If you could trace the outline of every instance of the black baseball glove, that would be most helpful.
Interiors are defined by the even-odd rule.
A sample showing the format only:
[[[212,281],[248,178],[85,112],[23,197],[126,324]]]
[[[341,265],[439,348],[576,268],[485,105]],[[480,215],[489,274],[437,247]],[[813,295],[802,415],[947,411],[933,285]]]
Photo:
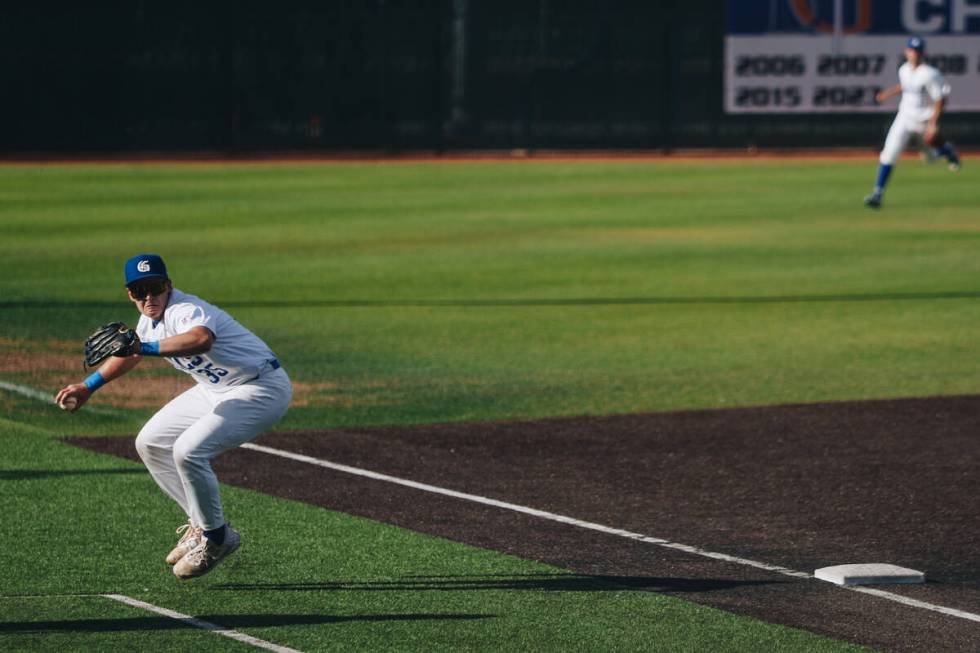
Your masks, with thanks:
[[[134,330],[128,328],[124,323],[114,322],[101,327],[86,340],[84,349],[85,357],[84,364],[88,367],[96,366],[111,356],[124,357],[139,353],[141,342]]]

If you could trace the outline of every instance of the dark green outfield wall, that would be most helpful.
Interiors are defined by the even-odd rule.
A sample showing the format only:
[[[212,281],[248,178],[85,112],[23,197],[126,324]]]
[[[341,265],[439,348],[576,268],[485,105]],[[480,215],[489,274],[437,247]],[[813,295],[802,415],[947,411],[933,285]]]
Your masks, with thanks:
[[[0,22],[0,89],[0,148],[1,152],[178,150],[371,150],[534,148],[648,148],[814,146],[877,146],[890,117],[886,115],[730,116],[722,112],[724,3],[718,0],[289,0],[274,3],[246,0],[205,2],[132,0],[92,3],[37,1],[5,4]],[[960,144],[980,144],[977,114],[958,114],[945,120],[946,131]]]

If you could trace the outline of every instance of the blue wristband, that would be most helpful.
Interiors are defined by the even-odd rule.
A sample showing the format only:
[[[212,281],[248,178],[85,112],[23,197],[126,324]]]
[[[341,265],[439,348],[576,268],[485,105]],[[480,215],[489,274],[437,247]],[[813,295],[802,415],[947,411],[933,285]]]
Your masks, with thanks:
[[[88,388],[90,392],[94,392],[107,383],[107,380],[103,377],[99,371],[97,371],[84,380],[84,385]]]
[[[160,346],[159,341],[154,341],[152,342],[143,342],[142,341],[139,354],[143,355],[154,356],[160,356]]]

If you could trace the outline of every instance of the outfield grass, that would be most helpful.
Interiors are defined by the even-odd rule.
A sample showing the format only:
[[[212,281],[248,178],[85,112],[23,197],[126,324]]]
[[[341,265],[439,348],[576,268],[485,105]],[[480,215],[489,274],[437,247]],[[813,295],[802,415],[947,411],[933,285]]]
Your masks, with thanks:
[[[969,165],[958,175],[906,161],[897,169],[884,211],[871,212],[859,202],[874,166],[865,163],[795,162],[706,163],[612,162],[439,165],[126,165],[0,167],[0,267],[3,335],[77,342],[108,319],[135,319],[121,289],[121,261],[144,249],[163,253],[178,286],[225,306],[274,345],[295,380],[318,385],[312,406],[292,409],[283,427],[397,423],[583,414],[976,392],[980,374],[971,357],[978,314],[977,179]]]
[[[0,166],[0,381],[54,393],[51,366],[24,364],[50,350],[67,351],[103,322],[136,318],[122,291],[122,262],[141,250],[162,253],[177,286],[222,305],[271,344],[304,394],[279,429],[482,420],[979,392],[975,326],[980,323],[978,178],[969,164],[959,175],[903,161],[880,213],[861,207],[874,163],[750,162],[737,163],[640,162],[286,165]],[[636,651],[662,641],[664,650],[846,650],[847,646],[651,594],[604,586],[535,564],[227,487],[229,512],[245,515],[249,549],[220,575],[182,586],[146,557],[167,547],[179,517],[139,467],[74,450],[51,439],[60,434],[132,434],[152,411],[91,403],[95,411],[70,416],[28,397],[0,390],[0,453],[3,457],[2,594],[42,595],[38,598],[0,599],[0,621],[22,625],[0,631],[0,646],[9,650],[60,649],[65,630],[28,631],[24,621],[85,621],[80,648],[166,650],[202,642],[210,648],[243,649],[202,631],[165,628],[150,615],[101,599],[62,596],[115,591],[198,616],[222,617],[248,633],[302,649],[357,648],[572,649],[583,643]],[[418,575],[475,579],[471,590],[390,587]],[[286,522],[308,530],[301,549],[280,528]],[[510,588],[485,581],[500,576],[516,579]],[[251,585],[253,589],[221,589],[221,582]],[[63,376],[81,379],[80,355],[75,367]],[[463,617],[404,619],[405,614]]]

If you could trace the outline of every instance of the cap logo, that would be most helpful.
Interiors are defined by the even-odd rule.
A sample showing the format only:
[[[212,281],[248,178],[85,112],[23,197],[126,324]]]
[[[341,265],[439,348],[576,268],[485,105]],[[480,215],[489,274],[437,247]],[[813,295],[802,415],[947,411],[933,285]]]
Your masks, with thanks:
[[[140,260],[137,266],[137,270],[143,273],[148,272],[152,269],[148,260]]]

